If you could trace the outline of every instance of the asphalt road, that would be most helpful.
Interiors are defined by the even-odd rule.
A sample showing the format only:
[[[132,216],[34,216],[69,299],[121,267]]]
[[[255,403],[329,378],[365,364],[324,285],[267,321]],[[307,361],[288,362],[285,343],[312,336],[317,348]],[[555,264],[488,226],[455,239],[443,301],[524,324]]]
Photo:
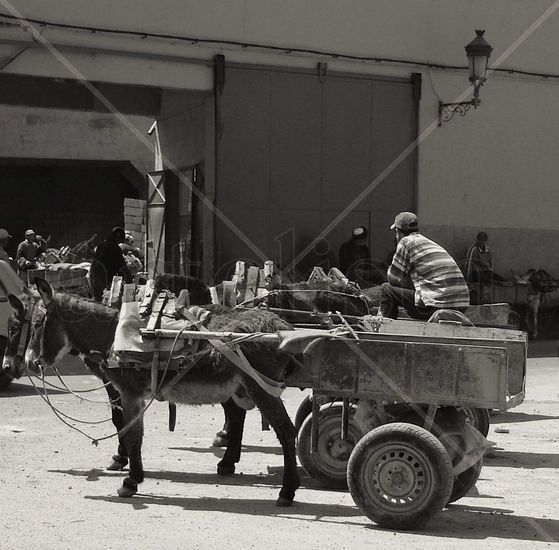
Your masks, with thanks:
[[[497,445],[486,458],[480,479],[471,494],[439,513],[428,530],[417,532],[395,532],[378,528],[360,512],[347,492],[321,489],[317,482],[302,473],[302,484],[292,508],[278,508],[273,504],[279,491],[282,462],[281,449],[273,433],[261,431],[259,414],[253,411],[248,414],[242,458],[235,476],[225,478],[216,476],[216,464],[224,451],[210,447],[213,436],[223,423],[220,406],[179,407],[176,432],[167,432],[167,404],[157,403],[147,412],[144,460],[147,476],[137,496],[123,500],[115,494],[125,474],[103,470],[116,448],[115,439],[101,442],[98,447],[57,420],[26,380],[13,384],[0,395],[0,549],[96,548],[135,549],[287,548],[354,549],[367,548],[514,549],[559,547],[559,364],[556,357],[529,359],[526,400],[519,408],[493,417],[488,438]],[[51,391],[51,401],[68,414],[86,420],[100,420],[109,416],[107,403],[81,402],[65,392]],[[96,388],[99,380],[84,373],[79,364],[66,364],[67,384],[74,389]],[[288,411],[293,415],[305,393],[290,388],[284,395]],[[82,428],[95,438],[113,432],[111,422]],[[104,391],[88,393],[89,400],[104,401]],[[508,428],[508,433],[495,433],[497,426]]]

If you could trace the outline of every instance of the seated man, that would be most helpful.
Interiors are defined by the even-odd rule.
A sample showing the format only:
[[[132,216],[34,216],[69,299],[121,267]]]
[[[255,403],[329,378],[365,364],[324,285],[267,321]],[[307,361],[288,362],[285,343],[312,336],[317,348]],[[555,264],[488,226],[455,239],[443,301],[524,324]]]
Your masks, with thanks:
[[[419,233],[417,216],[410,212],[403,212],[397,215],[391,229],[395,229],[397,246],[392,263],[388,270],[388,282],[381,285],[380,312],[386,317],[397,318],[398,306],[405,308],[411,318],[427,319],[436,311],[442,309],[451,309],[463,311],[469,306],[469,291],[463,276],[455,261],[444,248]],[[414,289],[403,288],[405,279],[408,275],[412,278]]]

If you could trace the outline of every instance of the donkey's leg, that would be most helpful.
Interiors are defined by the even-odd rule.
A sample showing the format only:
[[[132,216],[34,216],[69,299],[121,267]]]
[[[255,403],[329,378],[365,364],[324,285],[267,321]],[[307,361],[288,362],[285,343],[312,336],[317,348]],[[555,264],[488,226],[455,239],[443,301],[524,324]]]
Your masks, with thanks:
[[[225,412],[226,420],[228,427],[228,435],[226,451],[222,460],[218,463],[217,470],[219,475],[232,475],[235,471],[235,464],[239,462],[241,453],[242,438],[246,414],[245,410],[236,405],[232,398],[222,404]]]
[[[297,471],[296,452],[295,446],[296,430],[288,415],[284,405],[281,399],[273,397],[266,393],[262,389],[258,389],[250,392],[257,406],[273,428],[283,449],[284,463],[283,485],[276,503],[279,506],[290,506],[294,500],[295,492],[300,484],[299,476]]]
[[[112,384],[108,383],[106,389],[111,405],[112,422],[118,432],[124,427],[124,421],[121,396],[117,389]],[[117,454],[112,456],[112,463],[107,468],[107,470],[115,471],[122,470],[128,463],[128,453],[122,437],[119,432],[118,438],[119,442]]]
[[[142,411],[144,402],[141,395],[130,393],[122,393],[121,398],[125,428],[122,440],[128,452],[128,456],[130,461],[129,476],[124,479],[122,486],[118,491],[119,496],[124,497],[131,497],[137,492],[138,484],[144,481],[144,473],[141,454],[141,448],[144,428]]]
[[[106,391],[108,395],[111,406],[112,422],[117,431],[121,430],[124,424],[121,400],[118,390],[111,384],[98,363],[87,357],[83,357],[83,361],[95,376],[102,380],[105,385]],[[121,470],[128,464],[128,453],[120,435],[119,436],[119,444],[117,454],[112,457],[112,463],[106,468],[109,470]]]
[[[217,432],[212,444],[213,447],[227,447],[230,428],[229,427],[228,410],[225,404],[221,403],[224,410],[225,419],[223,429]]]

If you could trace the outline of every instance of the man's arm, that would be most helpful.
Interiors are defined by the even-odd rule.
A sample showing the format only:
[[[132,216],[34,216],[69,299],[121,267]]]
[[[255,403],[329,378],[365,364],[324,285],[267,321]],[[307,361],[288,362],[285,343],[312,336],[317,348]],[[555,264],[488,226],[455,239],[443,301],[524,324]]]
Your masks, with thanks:
[[[398,243],[397,248],[387,274],[389,283],[400,287],[404,282],[404,280],[409,271],[408,262],[408,251],[403,239]]]

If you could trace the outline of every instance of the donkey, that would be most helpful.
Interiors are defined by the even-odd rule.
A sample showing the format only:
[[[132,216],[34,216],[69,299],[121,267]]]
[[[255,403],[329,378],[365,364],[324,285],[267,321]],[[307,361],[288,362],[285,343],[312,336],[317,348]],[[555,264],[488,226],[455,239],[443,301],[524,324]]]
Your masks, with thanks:
[[[204,342],[199,347],[200,357],[188,359],[190,368],[183,377],[162,380],[158,399],[181,404],[207,404],[222,403],[226,407],[229,424],[229,435],[227,449],[217,468],[218,475],[232,475],[235,471],[235,464],[240,460],[242,436],[246,412],[233,401],[234,396],[249,397],[265,415],[272,426],[282,446],[284,457],[284,470],[283,483],[276,504],[280,506],[291,506],[299,481],[296,464],[295,445],[296,431],[280,398],[272,396],[260,387],[255,380],[235,366],[221,354],[214,351],[209,343]],[[37,286],[46,309],[40,336],[34,342],[29,358],[47,367],[52,365],[72,348],[84,353],[91,349],[91,334],[102,334],[105,328],[114,322],[114,309],[62,293],[54,293],[48,282],[36,280]],[[151,374],[149,369],[134,369],[120,363],[121,368],[109,368],[105,362],[101,367],[104,374],[120,392],[124,421],[127,427],[122,436],[130,462],[129,474],[124,480],[118,492],[120,497],[131,497],[137,492],[138,486],[144,479],[141,451],[143,432],[142,405],[151,392]],[[230,310],[221,306],[208,306],[210,313],[207,329],[215,331],[250,332],[272,332],[291,329],[290,325],[271,312],[256,309],[239,311]],[[280,381],[284,380],[291,366],[291,356],[277,352],[277,345],[248,343],[239,345],[252,366],[267,376]]]
[[[8,340],[2,365],[2,371],[12,378],[21,378],[24,372],[24,365],[33,370],[36,370],[36,354],[32,351],[39,349],[43,323],[46,313],[40,295],[24,287],[25,292],[20,296],[8,295],[8,299],[14,311],[8,321]],[[111,413],[113,425],[119,432],[124,426],[124,422],[119,391],[110,382],[106,375],[99,365],[100,357],[98,352],[102,346],[101,340],[108,339],[112,341],[118,320],[118,312],[113,309],[113,316],[106,315],[101,332],[89,335],[92,339],[89,343],[92,349],[82,354],[81,350],[66,348],[67,353],[79,354],[90,371],[104,383],[111,407]],[[125,446],[119,434],[119,442],[117,451],[107,469],[113,471],[122,470],[128,463],[128,454]],[[93,308],[97,305],[90,302]]]
[[[43,319],[45,314],[40,294],[24,286],[24,293],[18,297],[11,294],[8,298],[14,312],[9,321],[9,334],[2,367],[2,371],[12,378],[22,378],[24,364],[34,370],[35,360],[31,352],[26,353],[27,345],[31,343],[31,349],[36,348],[36,342],[39,342]],[[101,334],[90,336],[95,339],[89,342],[89,350],[73,349],[68,353],[78,354],[90,371],[103,382],[111,404],[111,418],[114,426],[119,433],[124,425],[120,395],[117,389],[110,382],[99,364],[108,356],[114,340],[114,335],[118,321],[118,311],[113,309],[113,316],[104,316],[105,323]],[[181,284],[180,288],[171,288],[178,293],[183,289],[188,290],[191,303],[195,305],[208,304],[210,297],[209,289],[202,280],[191,277],[182,277],[178,283],[173,275],[163,274],[156,279],[156,286],[159,290],[170,288],[170,284]],[[124,470],[128,463],[128,454],[119,434],[119,443],[117,451],[106,469],[112,471]],[[226,420],[224,424],[228,424],[227,414],[229,409],[224,404],[224,409]],[[95,313],[98,308],[91,302],[91,312]],[[86,242],[94,242],[92,238]],[[37,279],[40,285],[42,279]],[[226,432],[221,432],[226,438]]]

